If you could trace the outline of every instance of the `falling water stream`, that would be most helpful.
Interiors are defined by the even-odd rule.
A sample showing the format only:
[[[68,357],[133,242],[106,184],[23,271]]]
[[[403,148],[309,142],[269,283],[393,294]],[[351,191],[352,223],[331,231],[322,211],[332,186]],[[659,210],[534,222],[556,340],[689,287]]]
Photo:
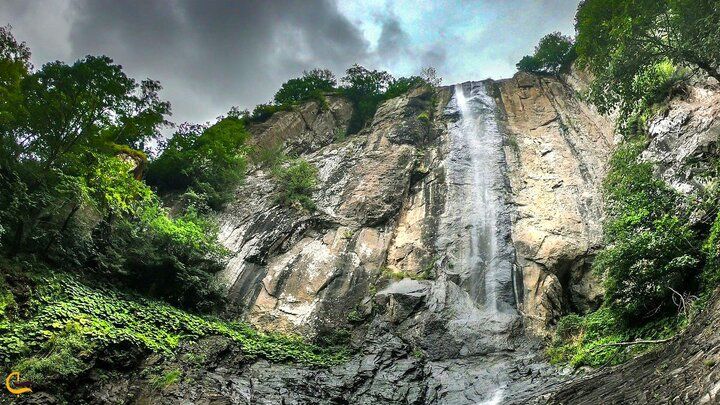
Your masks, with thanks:
[[[451,232],[446,232],[445,250],[451,258],[451,271],[460,274],[462,285],[474,300],[488,312],[505,313],[517,313],[513,283],[513,252],[510,240],[510,221],[504,196],[505,184],[504,170],[505,164],[502,133],[498,127],[495,101],[489,94],[485,83],[469,82],[455,87],[454,96],[445,112],[458,117],[449,129],[450,149],[447,160],[448,190],[448,208],[443,222]]]
[[[455,86],[453,96],[444,112],[448,123],[448,148],[444,162],[447,188],[445,208],[441,217],[437,242],[439,251],[444,252],[445,264],[443,268],[447,278],[459,286],[466,294],[472,308],[458,313],[453,322],[463,326],[458,330],[469,331],[463,337],[471,348],[467,353],[475,353],[475,367],[492,371],[476,382],[473,389],[479,395],[472,402],[484,404],[501,404],[507,395],[516,390],[511,384],[510,374],[518,354],[510,341],[516,332],[520,318],[517,306],[514,270],[514,252],[510,235],[511,229],[510,212],[506,196],[505,157],[503,149],[503,134],[499,125],[497,106],[489,91],[492,84],[484,82],[469,82]]]

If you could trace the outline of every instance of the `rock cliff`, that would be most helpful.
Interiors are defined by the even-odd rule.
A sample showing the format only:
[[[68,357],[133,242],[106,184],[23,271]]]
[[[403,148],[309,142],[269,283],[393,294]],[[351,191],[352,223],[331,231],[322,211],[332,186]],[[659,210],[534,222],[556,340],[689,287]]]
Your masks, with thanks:
[[[596,308],[600,303],[602,292],[599,282],[589,271],[593,253],[602,243],[602,202],[600,187],[613,146],[613,124],[577,98],[576,93],[581,90],[582,80],[572,75],[566,83],[519,72],[513,79],[502,81],[498,84],[501,102],[504,108],[508,137],[505,151],[515,213],[512,229],[512,236],[517,255],[517,263],[522,272],[524,301],[522,307],[530,331],[541,336],[546,336],[550,325],[562,314],[572,311],[585,312]]]
[[[233,254],[220,278],[228,287],[227,315],[248,321],[259,329],[296,333],[321,342],[347,340],[355,349],[347,363],[326,370],[249,360],[222,338],[209,339],[180,352],[201,350],[205,362],[199,370],[179,357],[174,366],[182,368],[187,378],[157,396],[141,387],[142,382],[105,381],[95,391],[82,394],[86,400],[103,402],[124,394],[136,402],[169,403],[471,403],[508,401],[555,385],[562,377],[542,359],[540,337],[545,337],[559,315],[572,310],[588,310],[598,304],[599,291],[587,270],[595,247],[600,243],[602,214],[599,187],[612,146],[611,125],[578,99],[575,88],[565,82],[521,74],[509,80],[476,82],[438,89],[420,88],[381,104],[371,124],[357,134],[345,136],[353,107],[341,97],[329,97],[326,107],[313,101],[295,110],[276,113],[268,122],[250,128],[255,143],[306,159],[319,169],[319,184],[312,196],[317,210],[311,211],[277,205],[277,186],[271,172],[254,167],[226,211],[219,215],[222,242]],[[141,367],[157,367],[163,360],[150,358]]]
[[[717,400],[716,367],[706,360],[717,358],[717,301],[687,333],[670,345],[626,365],[575,381],[544,362],[542,347],[560,314],[588,311],[599,306],[602,294],[598,281],[589,270],[595,250],[601,245],[603,212],[600,188],[614,144],[613,124],[579,99],[585,79],[575,72],[562,81],[520,73],[508,80],[475,82],[433,90],[421,88],[381,104],[372,123],[355,135],[344,136],[353,110],[345,99],[330,96],[326,107],[312,101],[294,111],[277,112],[269,121],[251,128],[256,142],[306,159],[319,169],[319,184],[312,197],[318,208],[312,212],[276,204],[278,191],[273,175],[263,168],[253,168],[228,209],[219,216],[222,240],[234,256],[220,276],[228,288],[227,315],[246,320],[261,329],[297,333],[320,342],[344,340],[354,349],[347,363],[324,369],[246,359],[238,348],[220,337],[182,347],[172,366],[183,370],[183,380],[158,394],[143,385],[145,381],[103,377],[78,396],[84,401],[112,403],[115,397],[143,403],[479,403],[596,403],[603,400],[652,402],[658,396],[678,402],[700,398],[707,403]],[[697,88],[686,99],[674,101],[668,111],[651,123],[651,142],[642,158],[656,163],[657,173],[682,192],[703,186],[702,172],[717,149],[717,93]],[[153,356],[142,363],[142,370],[168,366],[167,361]],[[468,132],[495,137],[478,143]],[[652,380],[667,379],[661,391],[653,388]],[[479,238],[483,254],[478,254],[473,238]],[[188,359],[203,358],[201,366]],[[674,378],[687,372],[687,379]]]

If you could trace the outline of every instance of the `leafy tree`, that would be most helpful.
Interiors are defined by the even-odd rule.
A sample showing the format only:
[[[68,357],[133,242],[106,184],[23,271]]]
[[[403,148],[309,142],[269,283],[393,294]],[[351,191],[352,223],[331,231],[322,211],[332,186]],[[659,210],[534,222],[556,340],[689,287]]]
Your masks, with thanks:
[[[535,73],[543,73],[556,75],[570,67],[576,56],[572,37],[565,36],[558,32],[554,32],[543,37],[535,48],[534,54],[523,57],[517,65],[518,70]]]
[[[32,66],[29,61],[30,57],[30,51],[26,44],[17,42],[11,32],[11,26],[0,27],[0,130],[3,134],[1,147],[3,148],[2,156],[12,156],[14,151],[4,150],[8,148],[15,149],[9,137],[3,135],[15,124],[15,120],[21,112],[22,94],[20,90],[20,83],[29,73]],[[5,165],[9,162],[2,161],[1,163]]]
[[[85,150],[109,143],[120,143],[135,147],[142,147],[145,141],[157,136],[158,127],[166,123],[164,118],[169,112],[169,103],[160,101],[157,93],[160,89],[158,82],[144,81],[139,85],[123,73],[119,65],[113,65],[111,58],[89,56],[71,65],[55,62],[44,65],[42,69],[24,79],[21,85],[24,98],[23,105],[26,114],[13,133],[20,148],[20,158],[35,161],[45,170],[69,164]]]
[[[676,66],[694,67],[719,80],[718,65],[720,61],[720,4],[712,0],[644,0],[640,1],[620,0],[585,0],[580,4],[576,18],[577,43],[576,48],[581,65],[585,66],[596,76],[591,91],[591,98],[602,111],[609,111],[623,104],[632,103],[638,100],[636,78],[654,69],[658,64],[668,61]]]
[[[440,86],[442,82],[442,78],[438,76],[435,67],[429,66],[422,69],[421,74],[422,79],[426,82],[432,86],[436,87]]]
[[[2,254],[7,257],[19,255],[34,261],[40,260],[56,268],[93,270],[179,305],[196,309],[210,309],[220,301],[220,292],[211,275],[222,267],[224,250],[217,244],[215,226],[192,210],[171,218],[151,189],[142,181],[138,169],[144,162],[144,143],[156,137],[171,107],[158,97],[159,83],[147,80],[138,84],[108,58],[89,56],[70,65],[54,61],[32,72],[27,47],[14,39],[7,27],[0,30],[0,91],[4,96],[0,105],[0,190],[0,233]],[[205,131],[199,139],[192,139],[194,183],[221,176],[218,190],[243,172],[224,174],[223,169],[242,166],[242,156],[236,152],[247,136],[238,118],[228,118]],[[183,152],[184,144],[173,151]]]
[[[396,97],[406,93],[411,89],[420,86],[428,84],[428,81],[421,77],[417,76],[412,76],[408,77],[403,77],[396,79],[392,80],[392,81],[383,95],[383,99],[388,99]]]
[[[283,84],[274,97],[274,101],[276,105],[293,104],[313,99],[318,99],[322,98],[322,93],[332,91],[335,87],[337,83],[335,78],[331,71],[324,69],[312,69],[314,70],[304,72],[302,77],[289,80]]]
[[[341,92],[352,102],[355,107],[351,119],[347,133],[349,134],[356,133],[372,119],[379,104],[383,99],[383,95],[393,81],[393,77],[386,71],[369,70],[362,66],[356,64],[346,70],[346,74],[342,79],[342,83]]]
[[[240,118],[227,116],[208,128],[197,125],[184,124],[167,143],[161,155],[150,164],[147,176],[148,182],[158,187],[164,192],[175,191],[185,191],[189,188],[205,197],[209,206],[216,209],[221,208],[234,194],[234,190],[243,177],[247,163],[245,145],[250,136]]]
[[[65,185],[79,183],[71,176],[84,176],[88,167],[87,160],[88,154],[102,150],[115,150],[109,146],[121,141],[136,147],[156,136],[158,127],[165,123],[164,117],[169,111],[169,104],[158,99],[158,83],[148,81],[138,84],[123,73],[119,65],[114,65],[108,57],[88,57],[70,65],[59,62],[48,63],[36,72],[29,72],[20,82],[18,103],[13,109],[17,114],[2,127],[3,144],[0,173],[5,186],[9,187],[2,201],[7,221],[4,226],[8,231],[5,237],[11,239],[5,245],[15,250],[45,248],[51,238],[43,225],[55,226],[49,220],[70,205],[73,214],[76,206],[71,201],[76,193],[66,190]],[[2,66],[13,66],[5,60]],[[13,42],[5,38],[5,45]],[[14,54],[3,51],[3,55]]]

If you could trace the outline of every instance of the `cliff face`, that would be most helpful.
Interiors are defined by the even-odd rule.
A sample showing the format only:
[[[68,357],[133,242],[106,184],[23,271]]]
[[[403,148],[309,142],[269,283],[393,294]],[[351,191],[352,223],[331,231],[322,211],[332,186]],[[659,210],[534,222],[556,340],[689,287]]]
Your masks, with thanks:
[[[595,309],[603,294],[589,267],[602,238],[603,209],[600,188],[613,147],[613,124],[578,99],[584,79],[572,74],[563,81],[518,73],[513,79],[467,83],[434,91],[418,89],[381,105],[371,125],[356,135],[343,136],[353,109],[343,98],[329,98],[327,108],[311,102],[294,111],[276,113],[267,123],[251,128],[256,142],[301,156],[319,168],[319,185],[312,197],[318,208],[312,212],[277,205],[277,183],[265,169],[254,170],[237,193],[237,200],[220,216],[223,242],[234,255],[221,277],[228,287],[228,315],[249,321],[260,329],[299,333],[317,341],[348,340],[354,349],[347,363],[324,369],[246,359],[239,348],[222,338],[209,338],[180,349],[176,360],[146,359],[141,369],[180,368],[184,378],[160,393],[144,388],[145,379],[102,378],[77,396],[89,402],[111,403],[114,397],[142,403],[471,403],[585,403],[635,401],[650,403],[703,399],[707,404],[717,400],[716,357],[717,300],[687,333],[669,346],[616,369],[574,381],[545,363],[541,345],[562,313]],[[651,142],[642,158],[657,163],[657,174],[681,191],[703,186],[702,173],[717,156],[718,95],[696,88],[687,99],[677,101],[651,124]],[[204,358],[200,366],[190,359]]]
[[[319,169],[319,184],[312,197],[318,208],[312,212],[277,205],[277,185],[270,172],[257,168],[237,192],[237,198],[220,217],[222,242],[233,252],[232,260],[220,276],[228,287],[228,314],[248,321],[260,329],[297,333],[319,340],[348,339],[357,350],[345,365],[320,370],[243,359],[240,351],[219,338],[202,341],[205,363],[200,371],[178,360],[187,378],[156,397],[131,384],[106,383],[88,396],[93,399],[111,396],[110,390],[135,391],[134,400],[157,403],[219,401],[238,403],[332,403],[477,403],[485,401],[510,401],[557,383],[558,371],[544,363],[536,336],[546,336],[557,316],[572,309],[586,310],[598,304],[599,291],[587,267],[601,236],[599,187],[612,146],[610,124],[579,101],[573,88],[556,80],[520,75],[505,81],[474,82],[435,90],[419,89],[381,104],[370,127],[350,137],[343,136],[353,109],[342,98],[329,98],[326,109],[313,101],[294,111],[276,113],[268,122],[250,129],[257,143],[303,157]],[[142,367],[151,367],[158,361],[151,359]]]
[[[452,148],[449,130],[454,117],[442,114],[454,90],[446,87],[434,95],[424,89],[386,102],[379,109],[370,128],[337,143],[338,134],[344,134],[352,111],[345,100],[331,97],[327,111],[312,102],[296,111],[276,113],[267,123],[252,129],[259,144],[280,143],[285,151],[300,155],[318,167],[320,184],[313,196],[318,211],[308,213],[276,205],[275,183],[270,174],[258,169],[237,192],[238,198],[221,217],[222,242],[235,254],[220,278],[229,286],[229,311],[264,329],[288,331],[314,336],[320,331],[352,326],[345,321],[350,313],[370,316],[373,292],[386,286],[382,273],[413,279],[449,277],[449,282],[466,288],[465,276],[447,268],[460,252],[447,252],[447,246],[457,246],[469,240],[461,236],[447,243],[439,229],[443,214],[454,201],[471,199],[457,194],[448,175],[447,161]],[[599,304],[599,288],[587,270],[593,249],[600,243],[602,214],[599,187],[612,146],[612,125],[578,100],[573,89],[555,80],[521,74],[512,79],[488,84],[495,99],[497,121],[502,128],[508,183],[504,195],[512,221],[512,244],[517,254],[519,307],[533,333],[543,336],[561,313],[572,310],[588,310]],[[418,118],[423,112],[434,118],[428,122]]]
[[[593,253],[602,243],[602,201],[600,188],[613,147],[613,123],[576,98],[583,80],[570,76],[568,82],[574,84],[575,88],[556,80],[520,73],[513,78],[500,82],[498,88],[504,109],[508,140],[505,148],[512,199],[515,209],[512,230],[512,237],[523,279],[523,303],[521,309],[525,316],[528,329],[538,336],[547,336],[551,325],[563,314],[572,311],[586,312],[595,309],[600,304],[602,292],[599,280],[589,272]]]

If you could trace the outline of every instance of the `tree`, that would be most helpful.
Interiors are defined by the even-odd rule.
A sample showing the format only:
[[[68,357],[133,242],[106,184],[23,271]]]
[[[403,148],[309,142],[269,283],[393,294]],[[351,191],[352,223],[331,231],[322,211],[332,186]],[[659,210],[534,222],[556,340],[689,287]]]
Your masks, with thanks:
[[[32,67],[29,61],[31,52],[24,42],[18,42],[12,34],[10,26],[0,27],[0,149],[0,167],[7,167],[18,152],[18,146],[10,135],[17,125],[17,121],[23,113],[22,108],[22,95],[20,84],[25,77],[29,74]]]
[[[371,120],[374,115],[378,105],[383,100],[383,94],[392,83],[394,79],[387,71],[369,70],[362,66],[356,64],[346,70],[346,74],[342,79],[342,93],[353,103],[354,107],[353,115],[349,124],[347,133],[351,134],[360,130]]]
[[[383,99],[388,99],[396,97],[406,93],[411,89],[420,86],[429,84],[424,78],[417,76],[411,76],[409,77],[401,77],[392,81],[383,95]]]
[[[517,65],[518,70],[535,73],[543,73],[556,75],[568,68],[575,59],[574,43],[571,37],[562,35],[560,32],[554,32],[543,37],[535,48],[534,55],[528,55],[522,58]]]
[[[435,68],[431,66],[427,66],[421,70],[421,75],[422,79],[432,86],[436,87],[440,86],[442,82],[442,78],[438,76]]]
[[[227,116],[208,128],[198,125],[184,124],[167,143],[161,155],[150,164],[147,176],[148,182],[158,187],[162,192],[175,191],[185,191],[191,188],[205,198],[210,207],[220,209],[234,194],[235,188],[243,178],[247,161],[246,157],[245,144],[250,136],[240,118]]]
[[[283,84],[274,97],[274,103],[280,105],[297,103],[315,98],[321,97],[323,92],[333,91],[337,83],[335,78],[331,71],[324,69],[312,69],[314,70],[304,72],[302,77],[289,80]]]
[[[660,63],[668,61],[676,66],[686,66],[701,70],[720,81],[718,67],[720,60],[720,4],[713,0],[585,0],[580,4],[576,18],[577,41],[576,46],[580,64],[588,68],[596,78],[591,89],[593,101],[605,112],[623,103],[634,102],[638,95],[633,86],[637,77],[653,69]]]
[[[170,111],[169,103],[160,100],[158,94],[160,87],[157,82],[146,80],[139,85],[123,73],[121,67],[105,56],[89,56],[70,65],[58,61],[46,64],[37,72],[30,75],[22,81],[23,105],[26,115],[15,130],[16,142],[21,148],[19,158],[37,161],[46,170],[67,164],[87,149],[114,143],[119,143],[135,147],[142,147],[146,141],[158,136],[158,128],[166,123],[164,118]]]

